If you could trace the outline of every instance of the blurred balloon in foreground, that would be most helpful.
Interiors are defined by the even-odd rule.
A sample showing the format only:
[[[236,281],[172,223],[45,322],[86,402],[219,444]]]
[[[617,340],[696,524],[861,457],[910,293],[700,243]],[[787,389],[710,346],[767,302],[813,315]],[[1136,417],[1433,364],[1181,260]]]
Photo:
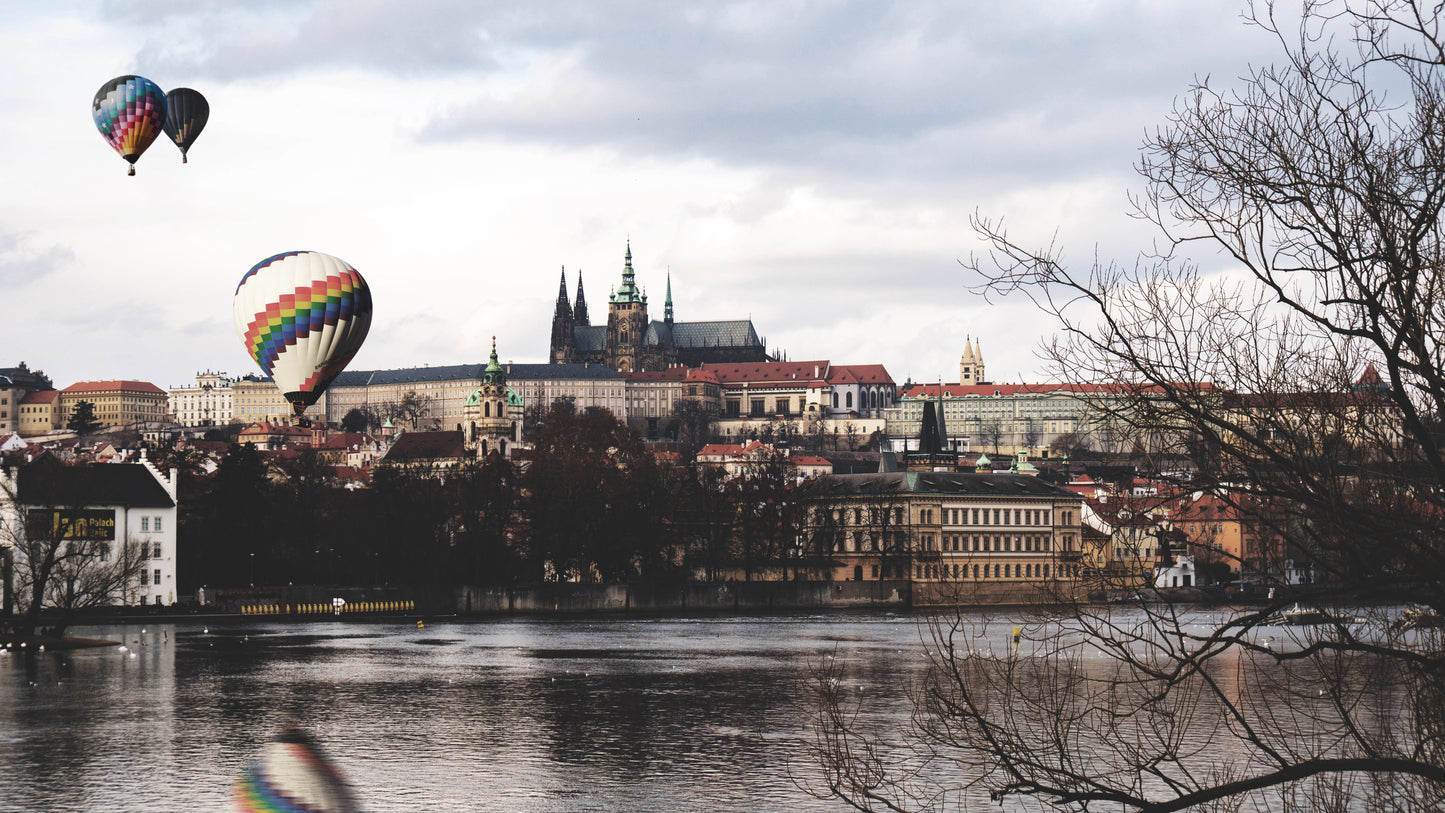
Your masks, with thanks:
[[[209,115],[209,104],[201,93],[189,88],[178,88],[166,93],[167,111],[163,127],[165,133],[180,149],[183,159],[183,163],[187,163],[187,152],[206,125]]]
[[[164,128],[167,115],[167,97],[156,84],[141,76],[127,75],[109,80],[95,94],[92,107],[92,116],[96,126],[108,143],[131,165],[128,174],[135,175],[134,164]]]
[[[272,378],[299,419],[358,352],[368,333],[372,316],[371,291],[357,270],[339,258],[319,252],[299,251],[274,255],[253,266],[239,283],[233,301],[235,325],[250,356]]]
[[[359,808],[350,787],[340,772],[324,755],[317,744],[295,723],[287,722],[282,724],[259,758],[246,767],[232,786],[232,802],[237,813],[272,813],[296,811],[311,813],[355,813]]]

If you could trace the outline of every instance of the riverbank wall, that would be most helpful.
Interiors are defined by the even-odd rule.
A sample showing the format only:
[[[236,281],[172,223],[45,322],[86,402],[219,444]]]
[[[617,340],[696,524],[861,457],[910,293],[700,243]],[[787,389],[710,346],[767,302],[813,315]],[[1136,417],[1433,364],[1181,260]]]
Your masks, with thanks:
[[[372,587],[314,586],[265,587],[216,590],[207,601],[204,610],[259,615],[338,614],[403,611],[425,614],[558,614],[616,612],[730,612],[841,609],[900,609],[912,606],[911,585],[906,581],[826,582],[821,581],[755,582],[732,581],[657,587],[623,584],[585,584],[571,583],[518,586],[470,586],[432,589],[408,586]]]
[[[612,611],[661,612],[698,611],[710,612],[827,609],[904,608],[911,606],[910,585],[906,581],[848,582],[792,582],[748,582],[696,583],[668,588],[651,588],[625,584],[567,584],[526,587],[469,587],[456,590],[451,599],[455,613],[568,613]]]

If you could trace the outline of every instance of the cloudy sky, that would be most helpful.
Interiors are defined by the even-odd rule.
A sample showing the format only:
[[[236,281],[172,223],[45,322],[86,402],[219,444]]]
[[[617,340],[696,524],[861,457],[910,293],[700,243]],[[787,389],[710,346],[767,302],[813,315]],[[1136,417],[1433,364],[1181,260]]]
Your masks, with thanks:
[[[583,274],[595,323],[619,277],[627,240],[657,319],[670,269],[678,320],[751,318],[769,345],[793,358],[884,364],[896,380],[954,380],[965,336],[981,341],[992,379],[1038,380],[1037,344],[1052,328],[1023,301],[984,302],[957,262],[980,246],[967,225],[973,211],[1007,219],[1015,235],[1043,243],[1056,234],[1070,258],[1084,263],[1097,251],[1128,261],[1152,234],[1126,214],[1139,141],[1196,75],[1225,80],[1274,57],[1269,36],[1241,24],[1238,2],[789,2],[602,2],[107,0],[87,2],[5,0],[0,39],[1,90],[0,364],[44,369],[60,387],[82,380],[129,377],[167,386],[189,383],[198,370],[253,371],[232,326],[231,295],[244,271],[278,251],[313,249],[341,256],[359,269],[375,291],[375,322],[353,370],[483,362],[494,334],[504,361],[545,362],[559,270]],[[90,122],[90,99],[107,78],[132,73],[204,93],[212,114],[186,165],[164,136],[140,160],[134,178]]]

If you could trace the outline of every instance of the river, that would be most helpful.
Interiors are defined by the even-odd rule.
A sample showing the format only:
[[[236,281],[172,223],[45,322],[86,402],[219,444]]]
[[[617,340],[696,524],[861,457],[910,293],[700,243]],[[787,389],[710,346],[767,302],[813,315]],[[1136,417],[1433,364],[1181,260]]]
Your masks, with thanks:
[[[870,708],[903,724],[926,655],[917,618],[904,614],[831,614],[734,618],[517,619],[381,623],[348,622],[191,624],[74,628],[71,634],[126,642],[119,647],[0,656],[0,811],[176,811],[228,809],[231,783],[288,713],[313,733],[350,780],[367,811],[832,811],[848,809],[839,802],[815,799],[797,786],[817,777],[808,753],[810,679],[820,658],[847,657]]]

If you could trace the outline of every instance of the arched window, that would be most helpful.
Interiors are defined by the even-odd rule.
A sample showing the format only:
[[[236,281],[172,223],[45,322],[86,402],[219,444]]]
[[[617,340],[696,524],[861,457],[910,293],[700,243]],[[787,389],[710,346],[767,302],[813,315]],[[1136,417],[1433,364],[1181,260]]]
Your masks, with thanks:
[[[832,395],[832,408],[837,409],[839,406],[839,402],[838,393],[834,392]]]
[[[484,417],[491,417],[491,404],[488,400],[488,402],[484,402]]]
[[[849,391],[846,395],[846,408],[852,409],[853,405],[853,393]]]

